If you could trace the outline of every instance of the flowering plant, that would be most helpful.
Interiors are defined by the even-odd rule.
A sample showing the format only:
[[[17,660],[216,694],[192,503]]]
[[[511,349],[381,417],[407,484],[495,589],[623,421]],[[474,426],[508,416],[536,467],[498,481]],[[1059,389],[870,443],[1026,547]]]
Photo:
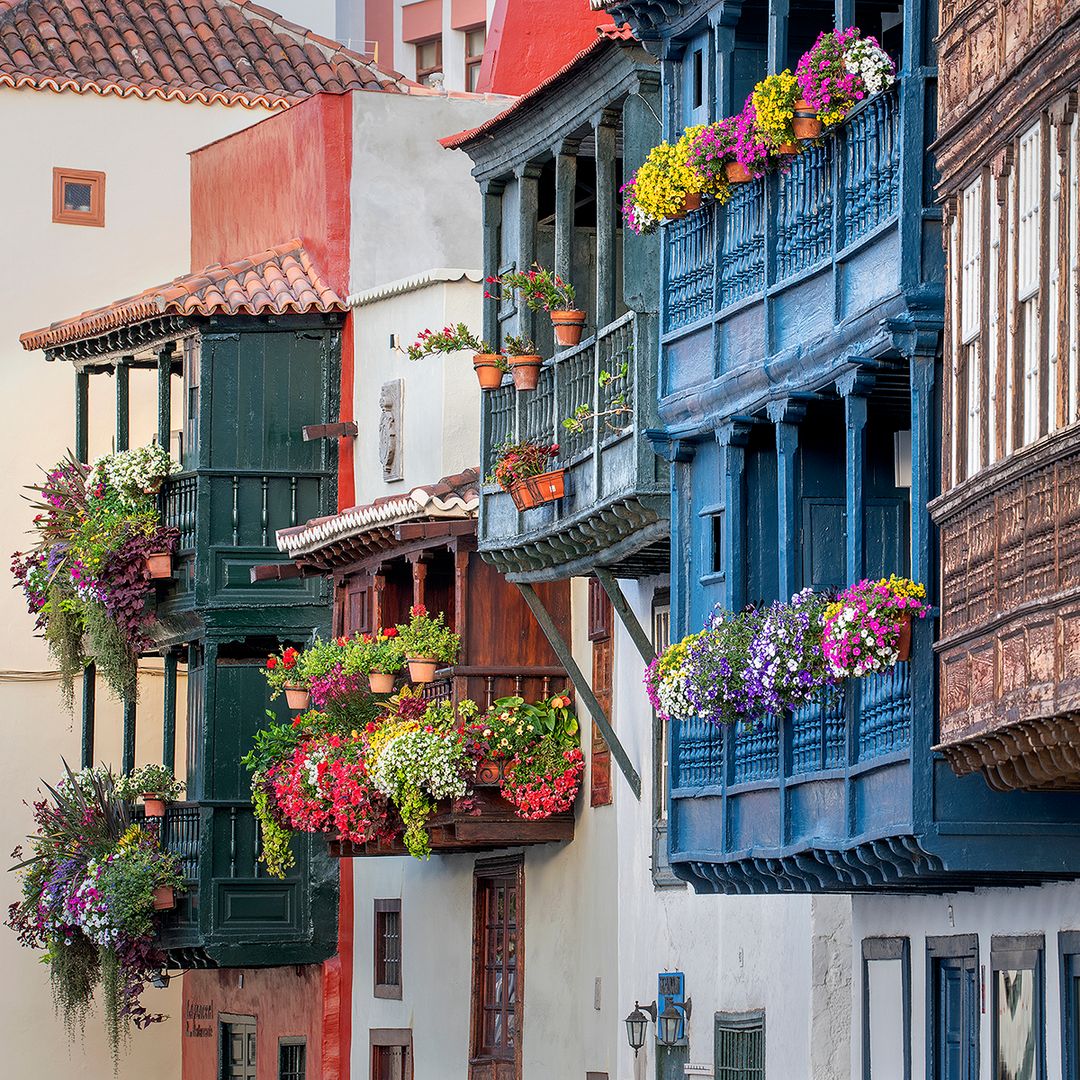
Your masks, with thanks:
[[[513,443],[508,441],[498,448],[495,463],[487,479],[487,483],[496,483],[503,491],[509,491],[513,486],[530,477],[536,476],[548,471],[551,461],[557,457],[559,449],[557,444],[543,444],[530,439],[520,443]]]
[[[887,670],[897,663],[899,655],[899,639],[903,623],[911,616],[925,618],[929,611],[924,586],[907,579],[894,576],[873,582],[865,579],[844,590],[824,611],[823,651],[832,675],[838,678],[857,677]]]
[[[380,629],[375,635],[366,634],[354,639],[349,646],[349,657],[346,663],[346,670],[355,671],[366,676],[374,673],[395,674],[405,667],[405,651],[399,631],[395,626]]]
[[[526,335],[517,336],[508,334],[505,338],[504,345],[506,355],[510,357],[533,356],[538,355],[538,348],[535,342]]]
[[[117,797],[110,771],[100,768],[73,775],[68,768],[63,782],[48,788],[49,797],[32,804],[37,833],[29,839],[30,854],[16,866],[21,876],[21,898],[9,907],[7,922],[23,946],[42,951],[49,967],[54,1001],[71,1037],[77,1028],[83,1028],[97,987],[101,986],[107,1036],[117,1070],[121,1045],[126,1041],[131,1023],[141,1028],[166,1018],[149,1012],[139,1000],[147,983],[167,962],[155,944],[157,920],[154,909],[154,890],[166,885],[178,889],[183,884],[175,857],[161,849],[152,830],[131,824],[126,804]]]
[[[711,191],[718,202],[726,202],[732,191],[725,172],[725,164],[735,160],[738,132],[735,117],[728,117],[709,125],[700,127],[689,143],[687,165],[697,177],[704,190]]]
[[[688,694],[688,672],[686,666],[690,647],[699,635],[694,633],[669,646],[647,666],[644,679],[647,695],[653,708],[661,718],[672,720],[689,718],[694,713]]]
[[[423,604],[415,604],[410,609],[410,621],[397,627],[403,651],[407,658],[428,658],[447,664],[453,664],[457,659],[460,649],[460,637],[447,626],[445,613],[440,612],[437,617],[431,616]]]
[[[558,275],[535,262],[529,270],[509,272],[500,276],[486,278],[487,283],[518,294],[530,310],[537,311],[542,309],[548,311],[574,310],[575,290],[572,284],[565,281]],[[485,298],[497,298],[495,293],[485,292]]]
[[[136,769],[128,774],[118,777],[115,783],[115,793],[118,798],[130,802],[142,795],[154,795],[167,802],[176,801],[183,792],[186,784],[177,780],[172,771],[164,766],[156,764],[147,764]]]
[[[168,452],[154,442],[149,445],[102,456],[95,460],[87,479],[87,487],[92,490],[100,486],[112,489],[133,504],[137,504],[141,495],[156,494],[167,477],[180,470],[180,465],[170,459]]]
[[[285,646],[278,653],[270,655],[267,659],[263,672],[271,691],[271,700],[275,700],[287,685],[303,685],[298,665],[300,651],[291,646]]]
[[[487,755],[493,759],[513,758],[543,738],[554,738],[565,746],[577,745],[579,729],[578,721],[570,708],[571,698],[564,692],[535,703],[528,703],[518,695],[495,700],[491,709],[473,726],[478,738],[483,744]]]
[[[756,84],[749,100],[755,115],[757,133],[772,153],[778,152],[781,146],[789,145],[799,146],[795,139],[793,123],[796,102],[800,96],[798,84],[794,75],[786,69],[778,74],[770,75]]]
[[[742,111],[733,118],[736,133],[735,158],[754,178],[763,177],[774,162],[771,143],[760,127],[752,96],[747,98]]]
[[[801,57],[796,70],[798,86],[803,98],[817,111],[819,119],[826,125],[836,125],[857,102],[870,95],[887,89],[895,80],[895,67],[892,60],[881,48],[876,39],[870,36],[863,38],[858,28],[853,27],[842,30],[822,32],[811,49]]]
[[[561,748],[556,741],[548,739],[543,741],[530,751],[517,755],[508,767],[506,777],[501,786],[503,796],[515,806],[518,816],[528,820],[542,819],[570,810],[573,806],[584,770],[584,757],[579,747]]]
[[[703,631],[688,644],[684,667],[685,693],[693,715],[714,723],[728,723],[748,719],[752,714],[752,704],[746,675],[749,664],[750,647],[761,618],[754,609],[737,614],[717,608],[709,618]]]
[[[407,354],[410,360],[418,360],[431,355],[464,351],[476,353],[492,354],[494,351],[488,343],[474,334],[465,323],[459,323],[454,326],[448,325],[437,331],[426,329],[419,332],[416,341],[408,347]]]
[[[683,212],[685,199],[689,195],[710,191],[723,201],[722,195],[727,189],[718,187],[710,189],[703,175],[690,167],[691,148],[702,129],[699,125],[686,129],[674,145],[666,141],[651,149],[645,160],[632,177],[620,190],[623,197],[622,213],[625,222],[635,233],[646,234],[654,231],[663,220],[670,219]]]

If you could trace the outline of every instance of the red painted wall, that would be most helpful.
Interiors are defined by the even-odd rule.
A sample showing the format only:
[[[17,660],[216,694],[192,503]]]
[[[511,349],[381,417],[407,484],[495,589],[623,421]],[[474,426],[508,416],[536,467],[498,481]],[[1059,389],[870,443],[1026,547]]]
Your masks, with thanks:
[[[257,1028],[257,1080],[278,1080],[278,1038],[289,1036],[301,1036],[307,1039],[307,1076],[324,1080],[340,1080],[341,1074],[325,1067],[323,1048],[324,975],[322,966],[309,966],[266,969],[188,971],[183,977],[182,1056],[182,1080],[210,1080],[218,1075],[218,1045],[219,1017],[221,1013],[255,1017]],[[242,975],[243,987],[238,986]]]
[[[590,11],[588,0],[496,0],[488,30],[487,44],[479,78],[478,91],[514,95],[525,94],[563,66],[596,39],[596,26],[613,24],[607,13]]]
[[[302,240],[319,270],[343,299],[349,292],[350,254],[350,183],[352,164],[352,95],[317,95],[251,127],[191,153],[191,268],[195,271],[212,264],[242,259],[297,236]],[[351,312],[342,333],[341,421],[352,420],[354,370]],[[351,439],[339,442],[339,508],[355,505],[355,488]]]

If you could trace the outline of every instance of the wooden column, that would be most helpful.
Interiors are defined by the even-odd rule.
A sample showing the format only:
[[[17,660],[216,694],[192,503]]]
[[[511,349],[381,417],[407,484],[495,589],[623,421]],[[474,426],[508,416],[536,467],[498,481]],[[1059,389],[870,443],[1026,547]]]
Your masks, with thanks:
[[[170,770],[175,771],[177,685],[178,656],[175,650],[169,650],[164,656],[164,687],[162,763]]]
[[[129,388],[129,362],[132,357],[123,357],[118,361],[115,369],[116,393],[116,430],[115,439],[117,452],[129,449],[130,427]]]
[[[125,774],[131,772],[135,766],[136,728],[136,703],[134,699],[123,701],[123,731],[122,770]]]
[[[409,558],[412,566],[413,605],[420,605],[425,604],[425,581],[428,567],[421,554]]]
[[[1071,129],[1077,105],[1077,95],[1072,93],[1064,96],[1051,108],[1051,119],[1056,131],[1057,160],[1050,165],[1057,170],[1059,192],[1057,221],[1050,226],[1057,230],[1058,315],[1057,326],[1050,329],[1056,336],[1057,368],[1057,397],[1050,405],[1056,430],[1072,423],[1069,406],[1071,381],[1074,377],[1071,366],[1069,331],[1069,316],[1071,277],[1069,244],[1070,199],[1074,194],[1069,179],[1071,148]]]
[[[485,278],[498,275],[501,264],[502,193],[504,188],[504,181],[486,181],[481,185],[482,199],[483,268]],[[498,348],[498,301],[491,288],[485,288],[485,298],[483,302],[483,316],[482,337]]]
[[[88,447],[89,437],[89,371],[84,369],[75,371],[75,429],[74,433],[75,453],[77,460],[84,463],[88,462],[89,451]]]
[[[834,20],[836,29],[844,29],[850,27],[854,24],[854,0],[834,0]]]
[[[82,684],[82,713],[81,768],[93,767],[95,734],[96,682],[96,666],[91,660],[84,669]]]
[[[769,74],[777,74],[787,66],[788,30],[790,0],[768,0],[768,18],[767,69]]]
[[[911,516],[911,576],[913,580],[925,583],[930,597],[935,596],[933,582],[935,575],[932,526],[926,505],[938,493],[933,471],[935,416],[934,404],[936,343],[936,334],[925,334],[924,347],[910,356],[910,387],[912,443],[912,485],[910,494]]]
[[[616,265],[615,250],[616,202],[616,143],[619,115],[616,111],[604,110],[593,121],[595,141],[596,187],[596,249],[597,267],[595,328],[599,330],[614,320],[616,307]]]
[[[517,264],[518,270],[528,270],[536,260],[536,225],[538,212],[540,163],[527,162],[515,171],[518,183]],[[536,313],[529,310],[523,302],[519,300],[517,313],[518,333],[536,339]]]
[[[775,424],[777,461],[777,492],[779,571],[778,577],[779,599],[786,600],[797,591],[800,574],[800,555],[797,477],[798,425],[805,416],[805,405],[787,398],[770,403],[767,407],[768,417]]]
[[[573,237],[576,200],[577,156],[579,145],[579,139],[564,139],[554,151],[555,163],[555,217],[554,228],[555,272],[565,280],[572,280]]]
[[[866,458],[865,429],[867,421],[867,395],[872,385],[872,378],[856,370],[845,373],[836,383],[837,390],[843,399],[845,408],[846,452],[845,482],[847,519],[845,564],[847,581],[854,582],[861,580],[865,571],[865,472]]]
[[[716,437],[721,453],[722,492],[724,511],[722,554],[724,565],[724,604],[730,610],[738,612],[746,604],[744,568],[745,564],[745,531],[743,527],[746,514],[744,483],[745,463],[745,449],[749,440],[750,424],[741,422],[730,422],[717,429]]]
[[[716,117],[725,117],[734,114],[742,103],[735,101],[734,88],[734,54],[735,26],[725,24],[718,24],[713,27],[713,47],[716,58],[716,86],[714,95],[716,104]],[[723,15],[723,5],[718,5],[711,10],[718,15]]]
[[[158,412],[157,435],[158,445],[168,452],[170,448],[171,426],[171,381],[174,356],[174,346],[170,343],[158,353],[158,398],[157,402]]]

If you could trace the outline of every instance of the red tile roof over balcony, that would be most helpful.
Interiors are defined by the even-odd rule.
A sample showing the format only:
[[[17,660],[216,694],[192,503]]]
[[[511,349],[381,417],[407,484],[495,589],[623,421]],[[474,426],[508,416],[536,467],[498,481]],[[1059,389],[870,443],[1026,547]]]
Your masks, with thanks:
[[[216,104],[281,108],[318,93],[341,93],[360,89],[406,93],[414,85],[395,72],[381,70],[372,60],[246,0],[0,0],[0,86],[20,87]]]
[[[215,265],[109,305],[21,335],[20,341],[26,350],[50,348],[104,333],[162,315],[256,315],[340,311],[346,310],[346,304],[324,280],[299,240],[293,240],[250,257],[224,265]]]

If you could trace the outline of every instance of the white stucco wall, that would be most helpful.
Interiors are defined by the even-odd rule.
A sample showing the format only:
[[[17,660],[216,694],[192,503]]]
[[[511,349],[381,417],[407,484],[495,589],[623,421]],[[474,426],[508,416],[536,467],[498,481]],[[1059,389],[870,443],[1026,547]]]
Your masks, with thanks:
[[[7,479],[0,492],[0,550],[10,552],[25,545],[29,511],[21,490],[73,445],[73,371],[21,349],[17,335],[165,281],[189,269],[189,150],[264,118],[267,111],[6,89],[0,90],[0,138],[8,149],[0,184],[5,207],[5,257],[0,263],[0,384],[4,405],[0,444]],[[61,773],[61,757],[79,765],[80,725],[62,712],[49,658],[16,591],[0,587],[0,643],[0,711],[5,751],[0,760],[0,789],[5,793],[0,825],[0,851],[10,852],[32,826],[22,800],[34,798],[39,777],[52,781]],[[91,1080],[113,1076],[98,1015],[91,1017],[85,1043],[70,1045],[52,1009],[46,968],[4,928],[0,933],[0,1039],[5,1047],[2,1074],[12,1080],[33,1080],[75,1072]],[[146,1004],[173,1015],[173,1021],[136,1034],[121,1066],[121,1078],[151,1075],[167,1080],[179,1076],[179,984],[167,991],[151,991]],[[52,169],[57,166],[106,172],[105,228],[52,224]],[[137,761],[160,761],[162,678],[150,674],[142,680]],[[91,453],[111,449],[115,393],[110,376],[92,377]],[[121,713],[103,686],[98,686],[97,757],[119,764]],[[136,373],[132,378],[132,445],[147,441],[156,428],[153,379]],[[0,873],[0,906],[5,910],[19,890],[15,875]],[[184,731],[178,730],[178,760],[183,761]]]
[[[453,269],[421,275],[429,280],[415,288],[405,284],[383,296],[366,299],[353,309],[355,361],[354,414],[360,418],[359,434],[353,445],[357,504],[364,504],[386,495],[405,492],[419,484],[426,484],[479,464],[480,391],[468,353],[429,357],[415,363],[390,346],[391,335],[396,335],[403,350],[414,341],[418,330],[461,322],[480,328],[482,297],[479,271]],[[378,401],[383,383],[400,379],[404,381],[398,449],[403,455],[404,479],[385,481],[379,454]]]
[[[911,1080],[926,1080],[928,1026],[926,937],[978,934],[978,962],[986,996],[980,1014],[980,1076],[993,1076],[991,938],[996,935],[1044,935],[1044,1018],[1047,1080],[1062,1080],[1061,973],[1058,932],[1062,930],[1080,930],[1080,883],[1069,882],[1019,889],[985,889],[932,896],[856,896],[853,901],[853,945],[855,957],[861,957],[861,942],[868,937],[909,937],[911,968]],[[863,978],[861,960],[854,966],[851,1059],[861,1061],[863,1033]]]

